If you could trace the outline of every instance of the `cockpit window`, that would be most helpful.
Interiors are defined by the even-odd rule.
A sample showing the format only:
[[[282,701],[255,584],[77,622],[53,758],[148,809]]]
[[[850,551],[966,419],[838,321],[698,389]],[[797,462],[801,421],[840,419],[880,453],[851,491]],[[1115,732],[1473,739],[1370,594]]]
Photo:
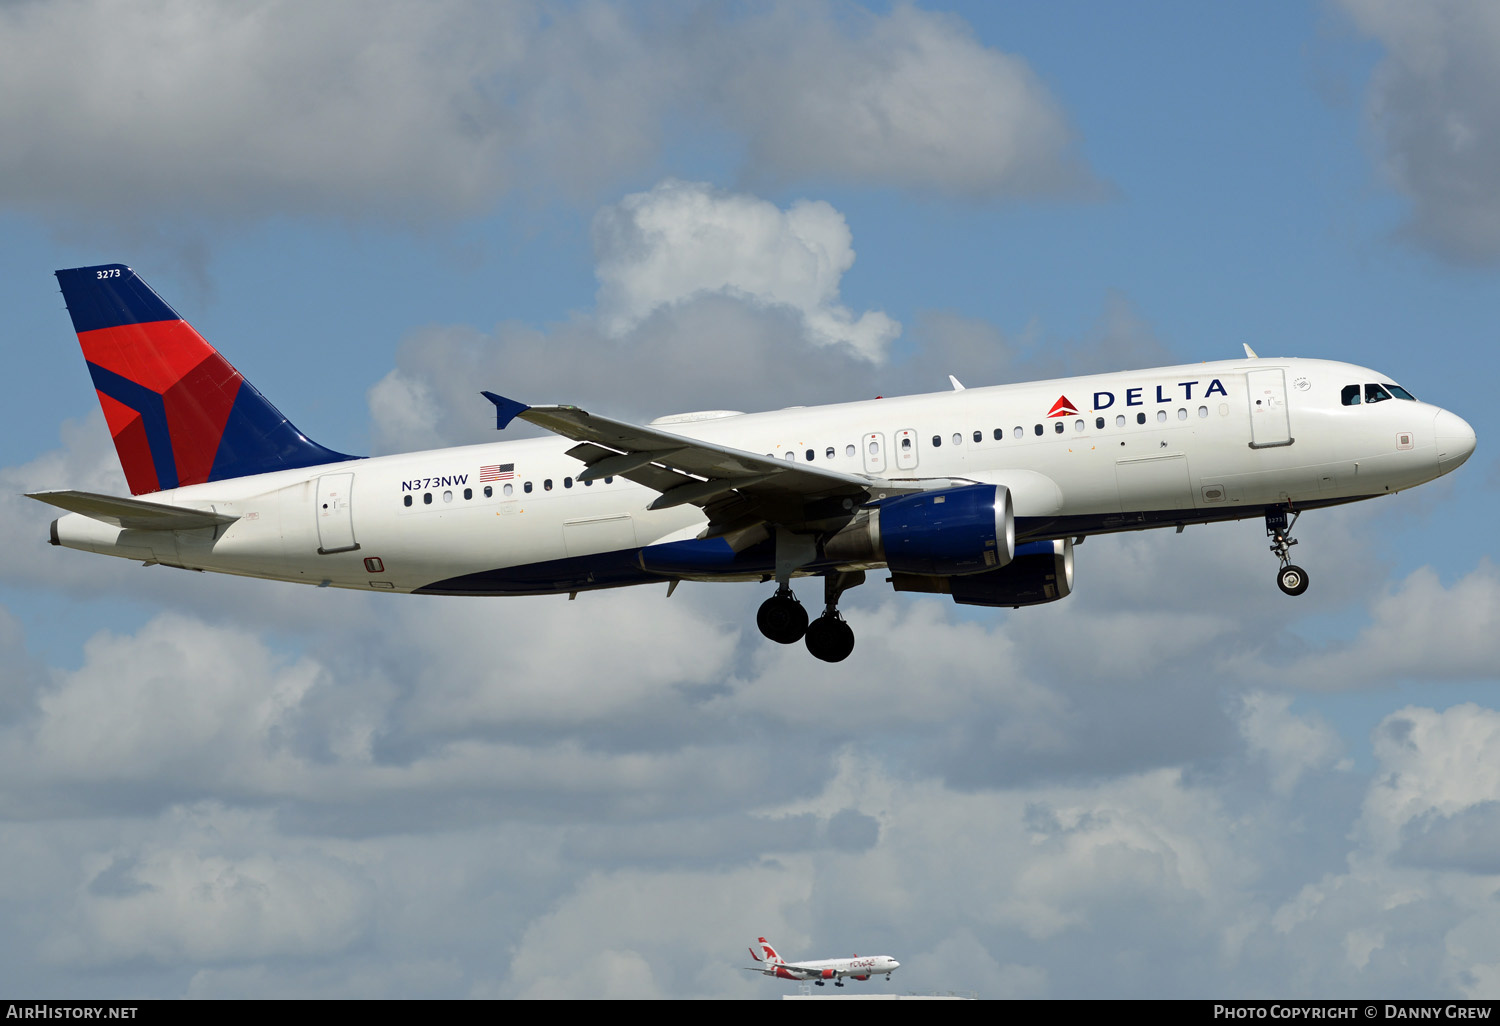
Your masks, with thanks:
[[[1345,386],[1341,392],[1341,399],[1342,405],[1347,406],[1358,405],[1361,401],[1361,386],[1357,384]]]
[[[1416,401],[1414,396],[1402,387],[1391,383],[1384,383],[1384,387],[1396,398],[1411,401]]]
[[[1375,403],[1391,399],[1391,395],[1379,384],[1370,383],[1365,385],[1365,402],[1368,404]]]

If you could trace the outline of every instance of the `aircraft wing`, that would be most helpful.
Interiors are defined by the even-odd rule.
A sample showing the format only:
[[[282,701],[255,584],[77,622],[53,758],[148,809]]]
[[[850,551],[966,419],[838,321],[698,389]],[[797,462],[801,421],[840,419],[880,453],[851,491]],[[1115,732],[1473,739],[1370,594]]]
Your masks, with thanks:
[[[896,492],[920,490],[919,482],[885,482],[694,439],[661,430],[601,417],[570,405],[530,406],[484,391],[497,408],[497,426],[502,428],[517,417],[580,443],[567,451],[588,466],[578,477],[583,481],[619,475],[662,493],[647,508],[662,509],[688,503],[701,507],[711,520],[710,534],[723,534],[761,521],[790,527],[846,512],[870,500],[873,488]]]
[[[27,493],[29,497],[122,529],[145,530],[185,530],[218,526],[235,522],[239,517],[195,508],[176,506],[82,491],[57,490]]]

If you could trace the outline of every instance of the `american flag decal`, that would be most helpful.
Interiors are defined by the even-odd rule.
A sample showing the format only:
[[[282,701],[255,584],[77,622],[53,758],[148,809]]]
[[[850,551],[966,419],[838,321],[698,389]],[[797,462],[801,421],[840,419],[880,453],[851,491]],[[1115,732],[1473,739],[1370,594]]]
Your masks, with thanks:
[[[514,463],[509,464],[484,466],[480,467],[479,479],[480,483],[508,480],[514,479]]]

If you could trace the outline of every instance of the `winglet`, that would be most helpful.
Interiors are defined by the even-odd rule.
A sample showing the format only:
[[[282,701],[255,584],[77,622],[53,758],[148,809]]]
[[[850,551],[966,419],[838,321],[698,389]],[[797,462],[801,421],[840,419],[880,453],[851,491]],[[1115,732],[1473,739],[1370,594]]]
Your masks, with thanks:
[[[503,430],[518,416],[532,408],[518,401],[507,398],[488,391],[482,391],[481,394],[495,405],[497,418],[497,430]]]
[[[953,375],[951,373],[948,377],[955,391],[960,391],[965,390],[965,386]]]
[[[1258,355],[1251,347],[1248,343],[1242,343],[1246,356],[1251,359],[1258,359]]]

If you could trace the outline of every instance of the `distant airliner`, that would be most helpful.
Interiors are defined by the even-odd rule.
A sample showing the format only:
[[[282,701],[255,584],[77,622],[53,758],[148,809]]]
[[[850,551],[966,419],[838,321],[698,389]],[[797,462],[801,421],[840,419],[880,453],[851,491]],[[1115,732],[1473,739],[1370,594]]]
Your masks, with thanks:
[[[758,955],[754,947],[749,948],[752,958],[762,965],[744,968],[750,971],[756,971],[768,976],[803,981],[812,980],[819,986],[832,979],[837,987],[843,987],[842,977],[850,977],[862,981],[870,980],[870,976],[884,974],[889,983],[891,973],[901,965],[897,960],[889,956],[861,957],[857,955],[850,958],[789,963],[782,959],[764,936],[757,939],[765,958]]]
[[[896,591],[946,594],[963,604],[1014,608],[1063,599],[1073,588],[1074,544],[1090,534],[1264,517],[1283,592],[1305,592],[1309,576],[1290,561],[1291,528],[1302,511],[1386,495],[1436,478],[1460,466],[1475,448],[1475,433],[1460,416],[1417,400],[1385,374],[1348,364],[1306,359],[1246,359],[1008,385],[928,394],[750,414],[712,410],[663,417],[641,427],[565,405],[529,406],[487,391],[502,429],[517,417],[562,435],[361,459],[335,452],[306,438],[128,267],[112,264],[56,272],[131,491],[135,499],[69,490],[30,493],[69,512],[51,525],[52,544],[176,567],[363,590],[450,595],[565,594],[651,582],[710,581],[776,582],[756,617],[764,636],[834,663],[850,655],[855,637],[837,609],[841,594],[881,568]],[[812,623],[790,584],[802,576],[822,577],[824,609]]]

